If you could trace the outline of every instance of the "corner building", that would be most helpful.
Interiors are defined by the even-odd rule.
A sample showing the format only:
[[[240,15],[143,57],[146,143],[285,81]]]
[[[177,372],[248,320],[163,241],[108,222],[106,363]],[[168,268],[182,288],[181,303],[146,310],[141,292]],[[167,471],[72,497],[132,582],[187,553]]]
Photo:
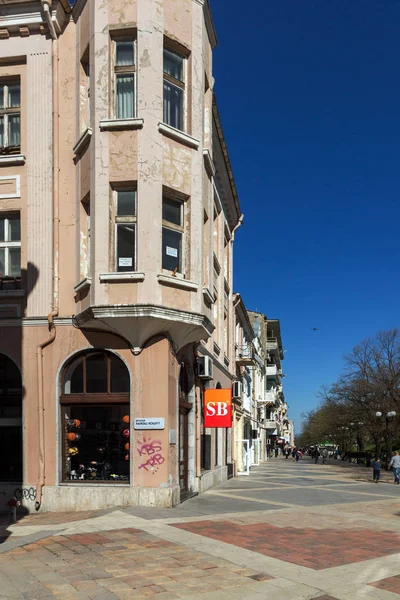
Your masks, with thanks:
[[[71,7],[65,0],[4,2],[0,19],[0,272],[0,503],[17,494],[29,510],[77,510],[119,505],[171,506],[226,479],[234,471],[231,431],[204,429],[202,417],[203,390],[207,387],[231,387],[235,375],[234,318],[232,307],[232,263],[234,234],[241,221],[241,212],[213,90],[212,53],[217,41],[207,0],[79,0]],[[198,371],[199,359],[206,372]]]

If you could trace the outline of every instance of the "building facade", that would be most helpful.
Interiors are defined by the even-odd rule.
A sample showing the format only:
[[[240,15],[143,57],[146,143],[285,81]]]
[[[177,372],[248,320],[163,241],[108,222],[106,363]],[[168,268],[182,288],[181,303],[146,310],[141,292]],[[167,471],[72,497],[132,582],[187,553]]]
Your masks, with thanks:
[[[72,8],[65,0],[52,1],[23,0],[4,4],[0,19],[0,92],[2,98],[0,138],[0,233],[0,376],[2,383],[0,425],[1,452],[0,485],[5,502],[18,490],[28,510],[74,510],[119,505],[172,506],[232,475],[235,449],[231,430],[205,430],[202,418],[202,396],[207,387],[230,388],[236,375],[235,328],[232,288],[233,240],[242,216],[213,89],[212,53],[217,41],[207,0],[108,0],[78,0]]]

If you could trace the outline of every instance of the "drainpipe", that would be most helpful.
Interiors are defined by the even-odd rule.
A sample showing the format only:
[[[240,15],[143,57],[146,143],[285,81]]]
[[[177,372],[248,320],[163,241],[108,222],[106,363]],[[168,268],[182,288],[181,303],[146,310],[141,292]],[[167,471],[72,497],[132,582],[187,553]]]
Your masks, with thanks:
[[[52,88],[53,158],[53,229],[52,233],[53,237],[53,291],[52,310],[48,315],[49,337],[37,346],[38,407],[38,481],[36,487],[36,495],[35,510],[39,510],[42,502],[43,488],[45,484],[45,422],[43,358],[43,350],[56,339],[56,330],[54,319],[59,313],[59,254],[58,249],[59,243],[59,118],[58,81],[58,39],[51,18],[50,2],[41,2],[52,39]]]

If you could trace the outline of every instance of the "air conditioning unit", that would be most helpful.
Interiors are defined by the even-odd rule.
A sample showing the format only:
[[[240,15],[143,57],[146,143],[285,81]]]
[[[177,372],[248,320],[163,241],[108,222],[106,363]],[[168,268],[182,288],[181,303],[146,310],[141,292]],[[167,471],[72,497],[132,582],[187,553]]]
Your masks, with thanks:
[[[197,373],[199,378],[206,379],[213,379],[213,362],[211,358],[207,356],[201,356],[198,358],[197,369]]]
[[[232,387],[232,394],[233,398],[241,398],[242,394],[242,382],[238,381],[234,381]]]

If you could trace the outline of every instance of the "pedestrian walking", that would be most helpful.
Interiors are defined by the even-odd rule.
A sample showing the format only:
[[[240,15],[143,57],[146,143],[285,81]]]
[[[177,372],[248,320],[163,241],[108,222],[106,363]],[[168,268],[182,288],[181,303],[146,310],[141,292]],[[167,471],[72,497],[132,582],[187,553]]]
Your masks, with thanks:
[[[296,450],[294,447],[292,450],[291,456],[292,454],[292,460],[295,461],[296,457]]]
[[[322,450],[322,460],[323,464],[327,464],[327,460],[329,455],[328,451],[326,448]]]
[[[286,446],[285,452],[285,456],[286,460],[288,460],[290,453],[290,449],[287,447]]]
[[[399,484],[400,482],[400,476],[399,478],[400,472],[400,457],[397,451],[394,451],[391,459],[389,464],[389,468],[392,467],[394,476],[394,484]]]
[[[295,459],[297,463],[298,462],[300,458],[300,452],[297,448],[295,455]]]
[[[373,478],[374,482],[378,483],[380,478],[381,462],[379,457],[375,457],[374,461],[372,462],[373,472]]]
[[[317,447],[316,447],[314,452],[314,456],[315,464],[318,464],[318,460],[320,455],[320,453]]]

